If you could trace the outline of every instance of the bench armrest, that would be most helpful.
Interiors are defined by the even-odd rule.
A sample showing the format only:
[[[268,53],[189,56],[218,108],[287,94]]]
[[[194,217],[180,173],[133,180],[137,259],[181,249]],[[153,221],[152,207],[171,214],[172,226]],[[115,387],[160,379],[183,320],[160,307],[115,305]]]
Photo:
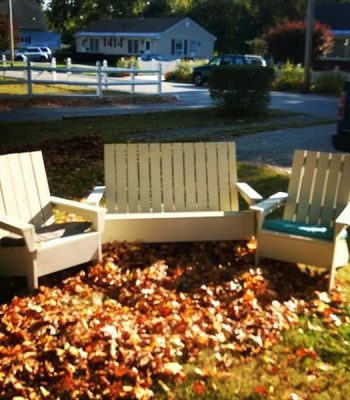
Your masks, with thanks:
[[[88,196],[85,200],[84,203],[96,206],[100,206],[100,202],[104,194],[105,190],[105,186],[95,186],[93,190]]]
[[[264,215],[268,215],[269,214],[280,207],[284,204],[288,196],[288,194],[283,192],[278,192],[266,199],[250,207],[251,210]]]
[[[102,232],[104,227],[104,223],[105,209],[76,201],[61,198],[53,196],[51,196],[51,203],[57,206],[58,209],[66,212],[70,212],[75,213],[87,219],[92,222],[92,226],[94,230],[98,232]]]
[[[36,246],[35,245],[35,230],[34,225],[27,223],[21,221],[15,218],[2,215],[0,215],[0,228],[4,229],[10,232],[21,236],[24,238],[28,251],[31,252],[35,251]]]
[[[249,184],[242,182],[237,182],[236,185],[238,190],[240,194],[246,202],[250,205],[254,204],[258,201],[262,200],[263,198],[260,194],[253,189]]]

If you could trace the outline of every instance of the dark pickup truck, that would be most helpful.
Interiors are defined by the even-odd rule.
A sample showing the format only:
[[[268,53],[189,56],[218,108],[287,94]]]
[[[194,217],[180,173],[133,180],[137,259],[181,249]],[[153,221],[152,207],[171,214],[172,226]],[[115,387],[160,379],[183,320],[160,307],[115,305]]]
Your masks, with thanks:
[[[339,119],[337,125],[337,133],[333,137],[333,145],[335,149],[350,152],[350,81],[344,83],[342,92],[340,96],[339,103]]]

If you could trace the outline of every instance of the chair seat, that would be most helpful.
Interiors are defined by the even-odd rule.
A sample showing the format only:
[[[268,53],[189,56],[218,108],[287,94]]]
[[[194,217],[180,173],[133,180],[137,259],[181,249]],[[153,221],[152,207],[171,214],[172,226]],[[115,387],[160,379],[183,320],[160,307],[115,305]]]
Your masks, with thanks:
[[[332,241],[334,232],[333,228],[319,225],[303,223],[288,220],[266,219],[263,224],[263,229],[286,233],[294,235],[330,241]],[[347,231],[344,229],[341,233],[341,239],[347,239]]]

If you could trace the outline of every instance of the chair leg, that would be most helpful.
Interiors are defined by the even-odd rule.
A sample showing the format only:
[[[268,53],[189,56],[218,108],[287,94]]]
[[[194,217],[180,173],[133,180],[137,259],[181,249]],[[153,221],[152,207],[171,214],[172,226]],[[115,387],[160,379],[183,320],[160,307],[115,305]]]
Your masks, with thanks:
[[[255,266],[258,266],[260,263],[260,257],[261,259],[260,254],[258,248],[257,248],[255,252],[254,261],[255,262]]]
[[[34,259],[33,259],[31,264],[27,273],[27,281],[28,289],[29,293],[34,291],[34,290],[38,288],[38,278],[37,267],[38,269],[37,261]]]

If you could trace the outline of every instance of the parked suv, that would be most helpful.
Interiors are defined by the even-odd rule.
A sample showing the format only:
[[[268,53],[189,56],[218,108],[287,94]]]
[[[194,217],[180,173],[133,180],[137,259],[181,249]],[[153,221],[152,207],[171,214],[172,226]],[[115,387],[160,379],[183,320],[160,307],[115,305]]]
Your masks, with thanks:
[[[339,119],[337,125],[337,134],[333,135],[333,145],[337,150],[348,151],[350,152],[350,81],[344,83],[342,92],[340,96],[339,103]]]
[[[211,71],[215,68],[222,65],[228,65],[254,64],[262,66],[266,66],[266,62],[261,56],[255,55],[241,55],[223,54],[212,59],[208,64],[194,68],[192,75],[192,81],[198,86],[202,85],[208,81]]]
[[[19,50],[15,52],[15,60],[18,61],[24,60],[24,56],[28,58],[32,61],[50,61],[51,57],[48,53],[49,52],[45,52],[39,47],[26,47],[28,48],[19,49]]]

